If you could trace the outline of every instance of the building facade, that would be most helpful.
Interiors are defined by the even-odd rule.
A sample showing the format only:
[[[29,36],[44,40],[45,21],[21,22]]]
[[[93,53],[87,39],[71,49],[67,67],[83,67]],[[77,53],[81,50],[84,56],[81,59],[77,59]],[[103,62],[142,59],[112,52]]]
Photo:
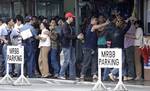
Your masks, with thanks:
[[[147,35],[150,35],[150,0],[143,0],[144,2],[144,10],[143,8],[144,14],[144,29]]]
[[[24,16],[26,15],[30,15],[45,16],[49,17],[54,16],[63,16],[64,10],[64,1],[62,0],[0,0],[0,17],[13,17],[19,14],[20,15]]]
[[[15,17],[16,15],[20,15],[24,16],[29,15],[44,16],[48,17],[57,16],[63,16],[65,12],[70,11],[74,13],[75,13],[75,0],[0,0],[0,18],[5,17]],[[129,9],[125,9],[130,13],[134,11],[132,10],[135,9],[135,15],[144,22],[144,32],[149,35],[150,33],[150,0],[77,0],[80,5],[79,6],[78,14],[79,16],[79,20],[80,20],[84,19],[82,18],[88,16],[93,13],[101,11],[101,7],[99,6],[109,6],[109,4],[113,3],[124,2],[126,3]],[[90,2],[91,4],[91,5],[87,3],[88,4],[84,6],[84,5],[79,2]],[[109,13],[109,10],[108,11]]]

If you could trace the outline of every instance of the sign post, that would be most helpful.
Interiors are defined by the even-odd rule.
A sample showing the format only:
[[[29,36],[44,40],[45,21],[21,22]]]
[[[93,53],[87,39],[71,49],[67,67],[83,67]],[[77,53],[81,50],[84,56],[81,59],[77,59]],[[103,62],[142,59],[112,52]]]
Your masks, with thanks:
[[[6,60],[7,60],[6,75],[0,80],[0,84],[7,84],[10,85],[8,84],[17,85],[31,85],[29,81],[25,78],[24,73],[24,47],[22,46],[7,46],[7,55]],[[21,66],[21,74],[19,78],[14,82],[10,75],[9,74],[9,64],[20,64]]]
[[[102,84],[101,75],[101,68],[118,68],[119,70],[119,81],[115,88],[114,87],[114,91],[128,91],[124,84],[123,85],[122,78],[122,49],[114,48],[99,48],[98,51],[98,78],[99,76],[98,81],[95,85],[92,90],[95,91],[107,91],[107,89],[103,83]]]
[[[9,74],[9,64],[7,62],[6,69],[6,75],[0,80],[0,84],[3,85],[9,85],[13,84],[13,80],[11,76]]]

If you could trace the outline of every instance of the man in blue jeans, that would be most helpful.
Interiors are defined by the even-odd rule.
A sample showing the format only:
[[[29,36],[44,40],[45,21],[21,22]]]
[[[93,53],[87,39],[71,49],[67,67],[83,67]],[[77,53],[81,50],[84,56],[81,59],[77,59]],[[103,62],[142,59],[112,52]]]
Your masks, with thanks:
[[[50,32],[50,36],[51,44],[50,48],[52,48],[50,50],[51,54],[50,52],[51,61],[51,65],[53,69],[54,77],[54,78],[58,78],[59,75],[60,65],[58,58],[59,48],[60,47],[59,44],[60,40],[59,42],[59,36],[57,31],[56,30],[56,20],[54,19],[52,19],[50,23],[50,28],[49,26]]]
[[[65,18],[67,19],[66,22],[65,22],[62,30],[62,34],[63,36],[61,40],[62,42],[62,48],[64,55],[64,62],[62,66],[61,67],[59,74],[59,78],[61,79],[65,79],[65,73],[69,65],[69,79],[74,80],[76,77],[76,72],[75,68],[76,70],[75,65],[76,61],[75,52],[75,46],[77,37],[75,32],[72,27],[71,24],[73,21],[75,17],[71,12],[67,12],[69,13],[66,13]]]
[[[33,23],[32,16],[27,16],[25,20],[26,22],[26,23],[20,30],[22,31],[20,32],[25,31],[29,29],[30,29],[30,30],[32,34],[33,35],[29,38],[25,39],[23,39],[23,43],[25,55],[25,65],[27,72],[28,77],[32,78],[33,77],[34,77],[35,66],[34,68],[35,64],[34,66],[35,62],[35,56],[36,48],[35,50],[36,46],[36,39],[35,39],[37,35],[37,31],[35,29],[32,25]]]
[[[0,21],[0,42],[1,40],[0,44],[2,56],[2,60],[0,60],[0,70],[1,68],[0,73],[1,73],[0,76],[4,76],[2,75],[6,74],[6,48],[7,48],[4,40],[6,40],[6,36],[8,35],[6,27],[4,26],[4,22],[1,18]]]
[[[119,17],[117,20],[116,25],[115,23],[116,29],[113,33],[111,39],[112,39],[112,43],[111,48],[118,48],[123,49],[124,47],[124,37],[126,33],[130,27],[131,23],[130,25],[130,22],[128,22],[126,23],[123,18],[124,17]],[[125,59],[124,49],[123,51],[122,49],[122,67],[123,65],[122,69],[123,67],[122,72],[123,72],[122,75],[125,76],[126,74]],[[109,75],[110,79],[114,81],[115,81],[115,78],[114,78],[117,73],[119,73],[119,69],[115,68],[114,68]]]

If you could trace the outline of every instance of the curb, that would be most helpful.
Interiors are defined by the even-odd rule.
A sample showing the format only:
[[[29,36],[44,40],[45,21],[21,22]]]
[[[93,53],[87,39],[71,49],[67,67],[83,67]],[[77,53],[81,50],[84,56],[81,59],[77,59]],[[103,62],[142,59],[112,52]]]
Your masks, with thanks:
[[[50,81],[54,83],[58,83],[63,84],[61,83],[68,84],[75,84],[88,85],[94,85],[97,83],[95,82],[85,82],[87,81],[81,82],[78,80],[72,81],[74,80],[68,80],[54,79],[46,79],[40,78],[42,79],[36,78],[34,78],[32,79],[44,81],[45,79],[46,82]],[[150,86],[140,85],[134,85],[125,83],[125,86],[130,87],[135,87],[144,88],[142,87],[146,88],[150,88]],[[109,85],[114,86],[116,86],[117,82],[111,82],[107,83],[109,82],[104,82],[104,85],[108,85],[109,87]]]

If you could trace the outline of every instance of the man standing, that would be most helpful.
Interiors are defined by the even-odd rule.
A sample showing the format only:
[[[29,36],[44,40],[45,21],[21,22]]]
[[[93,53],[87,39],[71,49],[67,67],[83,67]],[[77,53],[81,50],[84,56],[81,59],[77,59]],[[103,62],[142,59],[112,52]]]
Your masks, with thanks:
[[[69,79],[74,80],[76,77],[75,62],[76,62],[75,53],[75,45],[77,37],[75,32],[72,27],[71,24],[73,21],[75,17],[71,12],[69,12],[65,14],[66,22],[65,21],[62,31],[63,38],[62,36],[62,48],[64,55],[64,61],[63,65],[62,65],[60,70],[59,77],[61,79],[65,79],[65,72],[69,64]]]
[[[3,50],[4,52],[3,47],[4,46],[6,41],[5,42],[6,38],[5,36],[7,35],[7,30],[5,26],[3,25],[5,24],[3,20],[1,18],[0,20],[0,52],[2,55],[2,60],[0,60],[0,76],[3,76],[4,75],[6,71],[4,70],[6,70],[5,67],[5,56]]]
[[[86,31],[84,40],[85,40],[83,51],[84,59],[82,63],[81,74],[80,80],[84,80],[84,78],[88,69],[91,63],[91,75],[93,76],[93,80],[95,79],[96,81],[97,77],[96,75],[97,73],[97,38],[98,40],[96,32],[92,31],[92,26],[97,25],[98,23],[98,19],[96,17],[92,17],[91,19],[91,23],[88,27]]]
[[[36,39],[35,39],[37,35],[37,32],[32,25],[33,23],[32,16],[27,16],[25,20],[26,24],[20,29],[21,31],[21,32],[30,30],[32,35],[31,37],[24,39],[23,40],[23,44],[25,51],[24,49],[25,53],[25,65],[27,68],[27,74],[30,78],[33,77],[34,77],[34,73],[35,69],[34,67],[35,61],[35,54],[36,50],[35,52],[36,43]]]
[[[134,53],[135,55],[134,51],[134,47],[135,49],[134,44],[135,40],[134,37],[136,33],[136,29],[135,24],[136,18],[134,17],[130,17],[129,19],[131,23],[131,25],[129,29],[125,35],[124,42],[125,54],[126,60],[125,58],[126,62],[126,67],[127,71],[125,77],[124,75],[124,80],[133,80],[135,75],[135,73],[134,66],[135,68],[134,61]]]

